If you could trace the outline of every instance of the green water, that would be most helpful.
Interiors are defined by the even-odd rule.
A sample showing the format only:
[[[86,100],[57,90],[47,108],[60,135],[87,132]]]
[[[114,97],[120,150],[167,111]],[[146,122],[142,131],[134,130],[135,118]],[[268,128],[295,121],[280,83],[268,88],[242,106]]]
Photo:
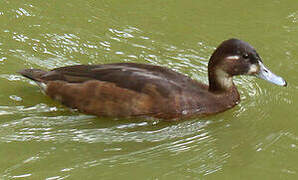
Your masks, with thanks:
[[[298,0],[260,0],[238,0],[206,1],[192,0],[176,1],[170,0],[156,1],[135,0],[125,1],[59,0],[47,1],[15,1],[1,0],[0,5],[0,174],[0,179],[163,179],[298,179],[298,75]],[[263,58],[264,63],[274,72],[287,80],[289,85],[285,89],[251,77],[237,77],[235,81],[241,94],[242,102],[236,107],[223,113],[213,116],[173,123],[144,119],[110,119],[98,118],[73,112],[53,101],[41,93],[35,84],[14,73],[23,68],[33,68],[50,69],[61,66],[86,63],[95,64],[118,62],[138,62],[155,64],[169,67],[207,84],[207,65],[210,54],[220,42],[231,37],[236,37],[251,43]]]

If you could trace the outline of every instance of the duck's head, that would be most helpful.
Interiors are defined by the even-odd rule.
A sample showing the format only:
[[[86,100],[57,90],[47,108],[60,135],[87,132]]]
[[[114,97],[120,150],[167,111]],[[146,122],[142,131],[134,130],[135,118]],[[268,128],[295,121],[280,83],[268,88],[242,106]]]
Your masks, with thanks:
[[[282,78],[272,73],[269,69],[265,67],[260,57],[254,48],[249,44],[243,41],[236,39],[230,39],[221,43],[214,52],[211,57],[208,65],[209,87],[210,91],[215,91],[226,90],[232,87],[233,85],[232,77],[236,75],[253,75],[257,77],[278,85],[283,86],[287,85],[286,81]]]

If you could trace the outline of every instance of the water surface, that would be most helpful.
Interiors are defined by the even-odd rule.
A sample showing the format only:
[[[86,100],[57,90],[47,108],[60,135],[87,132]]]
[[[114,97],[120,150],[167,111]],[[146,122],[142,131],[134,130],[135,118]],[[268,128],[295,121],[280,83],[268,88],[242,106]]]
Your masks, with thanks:
[[[298,123],[297,119],[298,81],[297,75],[298,61],[298,1],[289,0],[281,1],[253,1],[249,0],[199,1],[192,0],[180,1],[158,1],[132,0],[127,2],[109,1],[74,0],[33,2],[4,0],[0,2],[0,150],[0,179],[190,179],[298,179]],[[85,115],[72,111],[43,95],[35,84],[15,73],[22,68],[39,68],[48,70],[57,67],[79,64],[99,64],[117,62],[130,62],[149,63],[168,67],[185,74],[199,81],[207,83],[207,66],[210,55],[219,43],[231,37],[235,37],[247,41],[257,49],[264,62],[272,71],[286,79],[289,85],[285,89],[251,77],[237,77],[235,81],[241,94],[241,103],[236,107],[223,113],[213,116],[172,123],[149,119],[119,119],[99,118]]]

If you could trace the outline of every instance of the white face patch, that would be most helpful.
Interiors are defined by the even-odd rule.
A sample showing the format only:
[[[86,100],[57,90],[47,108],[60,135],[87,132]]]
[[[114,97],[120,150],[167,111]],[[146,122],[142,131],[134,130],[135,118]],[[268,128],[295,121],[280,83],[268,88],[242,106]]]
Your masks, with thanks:
[[[227,56],[226,59],[237,60],[241,59],[240,58],[240,56],[236,55],[232,56]]]
[[[253,64],[250,66],[248,73],[247,71],[247,74],[253,74],[257,73],[259,68],[258,67],[257,65]]]

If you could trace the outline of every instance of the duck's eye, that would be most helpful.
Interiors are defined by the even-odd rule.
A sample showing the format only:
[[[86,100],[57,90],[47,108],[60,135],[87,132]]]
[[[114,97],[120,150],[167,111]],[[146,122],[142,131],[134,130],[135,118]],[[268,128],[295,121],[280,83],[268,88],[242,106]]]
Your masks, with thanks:
[[[243,54],[243,56],[241,56],[245,59],[248,59],[249,55],[248,57],[248,54]]]

